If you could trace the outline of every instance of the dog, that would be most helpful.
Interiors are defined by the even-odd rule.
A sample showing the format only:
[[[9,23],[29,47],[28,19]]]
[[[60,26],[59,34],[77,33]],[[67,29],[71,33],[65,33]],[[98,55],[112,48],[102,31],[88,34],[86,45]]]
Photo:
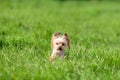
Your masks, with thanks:
[[[58,32],[52,35],[51,43],[52,49],[52,53],[50,57],[50,61],[54,60],[56,57],[60,57],[60,58],[64,59],[65,51],[66,48],[70,49],[70,40],[67,33],[64,33],[62,36],[62,34]]]

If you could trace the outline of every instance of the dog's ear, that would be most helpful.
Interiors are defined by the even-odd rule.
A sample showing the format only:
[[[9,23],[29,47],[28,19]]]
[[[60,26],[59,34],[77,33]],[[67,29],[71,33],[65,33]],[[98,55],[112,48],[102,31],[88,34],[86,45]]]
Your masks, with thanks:
[[[62,33],[58,32],[52,35],[51,44],[52,48],[53,46],[54,39],[58,38],[61,34]]]
[[[52,39],[54,39],[58,38],[61,34],[62,33],[58,32],[52,35]]]
[[[70,41],[69,37],[67,33],[64,33],[63,38],[67,40],[67,44],[69,49],[70,49]]]
[[[60,32],[56,32],[58,33],[53,34],[53,36],[58,37],[62,34]]]

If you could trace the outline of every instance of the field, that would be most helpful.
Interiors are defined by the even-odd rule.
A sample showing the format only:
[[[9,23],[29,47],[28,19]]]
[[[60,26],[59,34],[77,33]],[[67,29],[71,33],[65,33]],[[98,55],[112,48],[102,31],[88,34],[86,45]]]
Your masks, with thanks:
[[[98,2],[91,1],[87,2],[83,1],[67,1],[63,2],[57,1],[50,1],[28,0],[24,0],[18,1],[20,0],[1,0],[0,3],[0,80],[120,80],[120,2],[110,2],[106,1]],[[60,32],[65,33],[66,31],[69,35],[71,40],[71,47],[70,51],[66,51],[66,59],[62,60],[58,58],[54,61],[50,62],[49,57],[52,51],[50,42],[51,40],[51,35],[56,32]]]

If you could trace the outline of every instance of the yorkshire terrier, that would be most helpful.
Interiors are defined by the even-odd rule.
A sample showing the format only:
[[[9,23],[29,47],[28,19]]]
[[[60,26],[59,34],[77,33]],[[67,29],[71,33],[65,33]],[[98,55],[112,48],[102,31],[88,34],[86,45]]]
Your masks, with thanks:
[[[68,33],[64,33],[62,36],[62,34],[58,32],[52,35],[51,43],[52,49],[52,53],[50,57],[50,60],[54,60],[56,57],[60,57],[60,58],[64,59],[65,51],[66,48],[70,49],[70,40],[67,34]]]

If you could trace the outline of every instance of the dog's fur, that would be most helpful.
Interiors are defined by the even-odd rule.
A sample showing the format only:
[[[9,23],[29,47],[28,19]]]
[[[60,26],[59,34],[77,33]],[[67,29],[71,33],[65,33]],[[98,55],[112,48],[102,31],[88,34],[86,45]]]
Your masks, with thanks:
[[[64,33],[62,36],[62,34],[58,32],[58,33],[53,34],[52,36],[51,43],[52,48],[53,52],[52,50],[52,55],[50,56],[50,60],[53,60],[57,57],[65,58],[64,57],[66,47],[67,48],[71,49],[70,48],[70,41],[68,36],[67,33]]]

